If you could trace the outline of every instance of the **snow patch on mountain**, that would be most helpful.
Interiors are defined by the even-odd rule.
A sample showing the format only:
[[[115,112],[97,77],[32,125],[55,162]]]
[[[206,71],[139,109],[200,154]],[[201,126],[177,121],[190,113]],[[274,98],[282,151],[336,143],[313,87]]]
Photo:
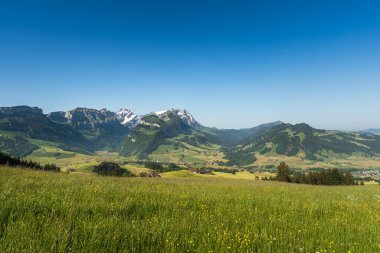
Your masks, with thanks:
[[[178,117],[186,124],[194,128],[198,128],[201,126],[194,118],[190,113],[185,110],[173,109],[164,110],[155,112],[145,115],[138,115],[134,114],[131,110],[127,109],[122,109],[116,112],[116,116],[120,123],[131,127],[135,127],[140,124],[144,125],[148,125],[157,127],[161,127],[157,124],[153,124],[144,120],[144,116],[152,115],[156,116],[163,120],[167,120],[174,116],[174,117]]]
[[[159,116],[164,114],[169,111],[171,110],[164,110],[162,111],[154,112],[155,115]]]
[[[139,124],[149,126],[153,126],[158,128],[162,127],[160,125],[156,123],[152,123],[142,120],[141,120]]]
[[[117,112],[116,113],[117,118],[121,124],[126,125],[135,126],[139,124],[140,124],[142,116],[140,115],[135,115],[131,110],[127,109],[122,109]]]

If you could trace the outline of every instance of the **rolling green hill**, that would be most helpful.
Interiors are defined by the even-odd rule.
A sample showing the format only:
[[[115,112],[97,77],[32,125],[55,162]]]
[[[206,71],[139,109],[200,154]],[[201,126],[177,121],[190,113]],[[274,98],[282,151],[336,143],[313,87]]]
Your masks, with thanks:
[[[331,153],[346,154],[351,155],[355,154],[369,156],[375,156],[380,154],[380,137],[372,134],[339,132],[315,129],[306,124],[298,124],[294,125],[288,124],[279,124],[252,138],[241,145],[240,149],[244,151],[253,152],[257,152],[261,154],[273,153],[278,155],[295,156],[300,153],[304,153],[307,159],[313,160],[327,156]]]

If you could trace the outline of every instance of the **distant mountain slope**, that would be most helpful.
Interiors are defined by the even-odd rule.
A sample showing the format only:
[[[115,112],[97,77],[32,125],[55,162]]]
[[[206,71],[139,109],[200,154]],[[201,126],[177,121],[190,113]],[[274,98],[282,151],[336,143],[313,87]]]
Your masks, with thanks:
[[[279,124],[256,136],[247,141],[240,149],[248,152],[271,153],[289,156],[294,156],[300,153],[304,153],[307,159],[315,159],[319,156],[327,155],[329,152],[345,154],[361,153],[362,154],[372,156],[380,153],[380,136],[370,134],[337,132],[315,129],[306,124],[298,124],[294,125],[288,124]]]
[[[106,109],[99,110],[86,108],[78,108],[65,112],[54,112],[47,115],[50,120],[61,124],[65,124],[80,132],[81,133],[99,149],[105,148],[112,149],[116,149],[129,132],[129,128],[121,124],[117,116],[117,114]]]
[[[360,132],[367,133],[371,133],[376,135],[380,135],[380,129],[376,129],[372,128],[371,129],[367,129]]]
[[[39,147],[29,142],[26,138],[54,142],[60,145],[64,149],[88,151],[92,152],[96,150],[121,150],[123,154],[148,154],[155,150],[159,145],[165,143],[169,138],[177,137],[180,133],[187,136],[182,141],[191,143],[196,146],[199,143],[203,143],[207,142],[204,134],[199,132],[194,135],[193,131],[202,126],[185,110],[178,110],[174,109],[148,114],[144,116],[134,115],[128,108],[115,113],[105,109],[100,110],[85,108],[78,108],[65,112],[61,111],[44,114],[41,109],[24,106],[17,107],[8,107],[0,108],[0,131],[5,132],[1,137],[0,144],[2,149],[7,151],[18,150],[17,154],[25,155]],[[127,137],[132,128],[134,130],[127,139]],[[23,147],[23,153],[16,147]],[[12,134],[5,135],[6,132],[11,132]],[[131,141],[136,139],[139,141]]]
[[[0,150],[13,156],[16,156],[23,157],[29,154],[35,150],[38,149],[38,146],[33,144],[24,138],[17,136],[4,136],[6,135],[0,133]]]
[[[190,113],[185,110],[173,109],[169,109],[171,110],[166,110],[153,113],[153,114],[157,115],[160,119],[171,119],[174,117],[178,118],[179,119],[185,124],[195,129],[198,129],[202,127],[194,118]]]
[[[202,127],[200,130],[206,133],[210,134],[214,137],[214,141],[221,145],[230,147],[235,146],[244,142],[248,139],[252,138],[257,135],[283,122],[278,121],[274,122],[262,124],[255,127],[250,128],[238,129],[222,129]]]
[[[3,142],[2,149],[6,147],[5,143],[14,143],[14,149],[20,149],[19,145],[25,146],[28,142],[27,138],[36,139],[54,142],[87,152],[93,150],[93,146],[91,144],[80,132],[76,131],[69,126],[57,123],[52,121],[45,115],[43,113],[41,109],[35,107],[19,106],[14,107],[4,107],[0,108],[0,131],[2,131]]]
[[[192,117],[187,118],[180,114],[179,114],[177,110],[170,110],[164,112],[154,113],[146,115],[141,118],[139,123],[130,133],[121,148],[121,153],[125,155],[136,155],[140,157],[144,157],[157,149],[161,145],[167,142],[168,139],[182,135],[181,141],[194,145],[201,145],[209,143],[207,135],[194,128],[200,126],[196,121],[189,121]]]

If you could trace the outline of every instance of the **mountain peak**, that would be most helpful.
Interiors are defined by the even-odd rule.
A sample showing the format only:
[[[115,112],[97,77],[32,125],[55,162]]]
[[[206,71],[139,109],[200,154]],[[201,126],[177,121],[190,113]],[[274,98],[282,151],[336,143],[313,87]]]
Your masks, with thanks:
[[[60,123],[67,123],[71,124],[76,127],[83,128],[95,128],[95,125],[113,123],[118,122],[118,120],[115,113],[112,112],[105,108],[101,109],[101,110],[89,108],[79,107],[66,112],[58,111],[60,112],[53,112],[47,115],[51,120]]]
[[[65,117],[70,121],[78,121],[84,124],[91,123],[101,123],[111,121],[115,121],[116,117],[114,113],[104,108],[100,110],[88,108],[77,108],[66,112]]]
[[[140,123],[140,121],[142,117],[141,115],[135,115],[131,110],[124,108],[122,109],[121,109],[117,112],[116,113],[117,119],[124,125],[129,125],[134,127],[135,126]]]
[[[165,110],[152,113],[160,118],[163,118],[173,115],[180,118],[184,123],[196,129],[200,128],[201,126],[187,110],[183,109],[184,110],[178,109],[172,109]]]
[[[176,109],[171,108],[171,109],[164,110],[150,113],[146,115],[138,115],[134,114],[131,110],[124,108],[116,112],[116,116],[119,121],[120,122],[124,125],[128,125],[129,126],[134,127],[142,123],[142,119],[146,116],[152,115],[157,117],[163,120],[167,120],[171,118],[176,117],[189,126],[198,129],[196,128],[202,127],[201,126],[188,111],[184,110]]]

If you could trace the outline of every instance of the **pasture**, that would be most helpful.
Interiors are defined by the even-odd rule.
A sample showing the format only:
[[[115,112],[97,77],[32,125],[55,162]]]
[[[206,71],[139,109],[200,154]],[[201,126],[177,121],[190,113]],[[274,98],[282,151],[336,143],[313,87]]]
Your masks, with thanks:
[[[76,174],[43,172],[0,167],[0,252],[346,252],[380,252],[380,189],[379,185],[330,187],[291,184],[254,180],[244,180],[215,177],[192,176],[186,177],[173,173],[167,178],[123,178],[103,177],[90,174]]]

